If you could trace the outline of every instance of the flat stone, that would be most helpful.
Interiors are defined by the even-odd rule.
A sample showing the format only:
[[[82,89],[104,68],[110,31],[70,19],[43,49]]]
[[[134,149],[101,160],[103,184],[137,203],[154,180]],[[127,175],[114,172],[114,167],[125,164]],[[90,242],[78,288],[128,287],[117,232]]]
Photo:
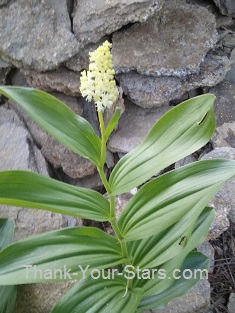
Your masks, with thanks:
[[[29,0],[19,0],[15,1],[11,1],[8,5],[1,8],[0,13],[0,56],[5,60],[10,62],[19,68],[32,69],[39,71],[45,71],[57,68],[60,64],[73,56],[78,52],[79,48],[76,38],[70,31],[70,23],[68,18],[61,18],[61,13],[59,13],[59,8],[58,1],[50,0],[47,4],[43,1]],[[66,0],[60,1],[61,6],[65,7]],[[68,15],[66,11],[63,14]]]
[[[235,107],[234,103],[235,99],[235,83],[228,82],[224,80],[222,83],[210,89],[210,93],[212,93],[216,96],[215,107],[214,106],[217,123],[215,133],[212,139],[213,147],[230,147],[235,148]]]
[[[207,241],[205,241],[205,242],[198,247],[197,246],[197,251],[201,252],[202,253],[208,257],[210,262],[209,273],[212,273],[214,269],[215,259],[215,250],[211,244]]]
[[[18,106],[12,104],[11,107],[14,107],[18,114],[22,117],[28,128],[37,145],[41,148],[41,152],[47,161],[52,164],[53,167],[57,169],[61,169],[69,176],[75,179],[79,179],[91,175],[95,172],[95,166],[88,160],[69,150],[48,134],[30,118],[26,112]],[[82,108],[77,102],[76,98],[69,97],[58,93],[53,94],[60,99],[72,109],[76,114],[80,115],[82,112]]]
[[[144,24],[136,24],[125,30],[117,32],[113,35],[113,59],[116,72],[127,72],[134,70],[142,74],[156,76],[170,76],[181,77],[185,75],[199,72],[200,65],[208,51],[214,46],[217,40],[216,23],[214,15],[205,8],[197,5],[187,4],[181,1],[169,0],[160,13],[156,14]]]
[[[230,224],[228,218],[233,222],[235,222],[235,200],[234,196],[235,190],[235,177],[234,177],[227,181],[216,195],[209,204],[215,208],[216,216],[210,229],[209,234],[209,239],[214,239],[218,237],[222,233],[227,230]],[[223,147],[225,148],[217,148],[205,155],[201,158],[202,160],[215,159],[231,159],[235,160],[235,149],[233,148]]]
[[[229,297],[229,301],[227,307],[229,313],[234,313],[235,311],[235,293],[231,293]]]
[[[10,0],[0,0],[0,6],[6,5]]]
[[[1,161],[0,166],[0,171],[9,170],[26,170],[36,172],[48,176],[47,164],[41,153],[34,145],[30,135],[14,111],[6,109],[5,107],[0,107],[0,130],[1,134],[0,143],[0,157]],[[15,222],[15,241],[26,237],[32,234],[38,233],[42,233],[48,230],[56,229],[66,225],[66,221],[62,215],[40,210],[27,209],[16,207],[11,207],[4,205],[0,205],[0,213],[1,217],[7,217],[13,219]]]
[[[232,62],[231,67],[231,68],[227,73],[225,79],[227,81],[231,83],[235,84],[235,47],[232,51],[230,58],[231,62]]]
[[[96,0],[97,1],[89,0],[78,0],[73,13],[73,26],[74,32],[80,44],[85,45],[89,43],[99,41],[104,35],[109,34],[121,28],[121,27],[130,23],[139,22],[144,22],[155,12],[160,10],[164,0],[114,0],[110,1]]]
[[[234,0],[214,0],[215,4],[217,5],[219,9],[222,14],[227,15],[234,17],[235,17],[235,4]]]
[[[58,283],[37,284],[29,285],[22,285],[18,286],[17,291],[17,299],[14,313],[50,313],[56,302],[67,292],[71,289],[76,282],[72,281],[74,282]]]
[[[182,78],[170,76],[171,77],[164,76],[156,77],[139,74],[135,71],[131,71],[127,73],[123,73],[116,75],[116,77],[125,94],[136,104],[145,108],[157,107],[168,104],[172,100],[178,99],[187,92],[199,87],[210,86],[216,85],[224,79],[230,67],[231,63],[228,58],[210,54],[208,54],[205,58],[200,67],[200,74],[196,74],[188,75]]]
[[[22,72],[25,77],[26,81],[28,85],[41,90],[49,92],[56,91],[63,93],[69,96],[76,96],[80,95],[80,74],[69,70],[63,67],[54,71],[50,71],[42,73],[39,73],[35,71],[29,70],[22,70]]]
[[[89,52],[93,52],[95,50],[107,40],[109,40],[110,39],[106,36],[104,37],[96,43],[91,43],[86,45],[85,47],[80,49],[78,54],[77,54],[70,59],[66,62],[65,61],[65,65],[67,68],[77,72],[81,71],[85,69],[87,70],[89,65]]]
[[[160,107],[161,106],[169,103],[169,101],[178,98],[185,93],[186,89],[179,78],[175,77],[153,77],[140,74],[134,71],[117,75],[117,79],[122,87],[124,94],[126,94],[131,101],[140,106],[144,108]]]
[[[157,120],[165,113],[171,108],[166,106],[165,107],[150,109],[144,109],[137,106],[128,100],[125,100],[125,113],[121,117],[119,121],[119,126],[118,130],[112,134],[108,143],[108,149],[112,152],[117,152],[126,153],[130,151],[138,145],[145,137]]]
[[[4,61],[1,57],[0,60],[0,85],[5,85],[6,81],[6,77],[10,71],[12,67],[12,64],[9,63]]]

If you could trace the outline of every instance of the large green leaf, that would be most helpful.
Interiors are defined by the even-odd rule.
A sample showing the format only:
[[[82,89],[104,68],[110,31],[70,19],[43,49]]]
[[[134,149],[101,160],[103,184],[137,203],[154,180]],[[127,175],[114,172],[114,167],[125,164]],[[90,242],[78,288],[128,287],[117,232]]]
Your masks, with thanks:
[[[33,237],[17,242],[6,248],[0,252],[0,285],[23,284],[40,282],[63,281],[74,279],[78,279],[84,275],[82,269],[87,269],[88,274],[92,268],[105,268],[123,263],[122,251],[117,239],[96,228],[90,227],[84,228],[68,228],[55,231]]]
[[[101,313],[118,313],[122,312],[135,313],[138,305],[141,298],[141,291],[139,288],[130,290],[126,293],[126,285],[127,281],[123,277],[117,276],[112,279],[104,279],[101,277],[100,279],[94,280],[89,277],[83,279],[68,292],[67,294],[63,296],[55,306],[51,313],[78,313],[76,312],[83,313]],[[103,276],[108,277],[107,271]]]
[[[0,286],[0,313],[12,313],[14,310],[15,303],[17,290],[16,291],[16,286]],[[8,219],[1,219],[0,217],[0,250],[9,245],[12,241],[14,233],[14,222]]]
[[[204,273],[204,270],[209,268],[209,262],[208,258],[199,252],[194,251],[189,253],[180,269],[180,273],[177,272],[179,279],[175,280],[173,284],[167,289],[160,293],[149,296],[142,299],[138,307],[137,312],[142,312],[148,309],[153,309],[160,308],[166,306],[168,302],[177,297],[183,296],[186,293],[202,278],[200,274],[200,269]],[[190,269],[195,276],[191,279],[186,279],[187,275],[189,275],[188,269]],[[187,274],[183,275],[184,270],[187,270]]]
[[[176,223],[158,234],[149,238],[135,241],[131,241],[127,243],[128,251],[131,256],[133,266],[138,266],[142,268],[149,268],[156,267],[164,263],[173,258],[183,250],[186,243],[188,239],[191,235],[194,230],[195,226],[201,212],[195,207],[194,214],[190,211],[181,219]],[[213,209],[207,208],[203,210],[208,209],[211,213],[213,217]]]
[[[220,160],[215,159],[196,162],[169,172],[155,179],[143,186],[127,205],[119,219],[118,224],[125,241],[137,240],[158,234],[183,218],[187,213],[191,211],[191,218],[196,210],[199,214],[218,191],[226,180],[235,175],[235,160]],[[187,216],[190,220],[190,215]]]
[[[186,101],[167,112],[163,117],[158,120],[142,143],[120,160],[115,167],[110,177],[110,183],[113,195],[115,195],[126,192],[132,188],[140,185],[149,179],[159,171],[165,168],[180,159],[199,149],[209,141],[214,131],[215,125],[215,118],[212,106],[214,102],[215,96],[211,94],[206,94]]]
[[[83,118],[77,115],[61,101],[49,94],[32,88],[7,86],[0,86],[0,93],[20,105],[30,116],[36,122],[46,131],[66,147],[84,157],[89,159],[98,166],[100,159],[101,141],[94,131],[91,125]]]
[[[154,278],[147,281],[140,280],[136,280],[133,287],[138,287],[143,288],[145,297],[148,296],[159,294],[163,292],[172,286],[175,281],[175,275],[178,276],[178,272],[174,272],[180,269],[185,259],[190,252],[198,246],[203,243],[207,235],[210,226],[213,220],[214,216],[214,210],[208,207],[204,209],[204,210],[198,219],[194,230],[191,236],[186,240],[184,248],[178,255],[157,268],[160,269],[164,272],[164,276],[157,272],[154,276]]]
[[[17,291],[16,286],[0,286],[0,313],[13,313],[14,311],[16,297]]]
[[[100,221],[107,221],[109,218],[109,201],[97,192],[83,188],[75,187],[35,173],[23,171],[6,171],[4,172],[0,172],[0,203],[10,205],[47,210],[67,215]]]
[[[12,220],[8,219],[6,219],[0,218],[0,250],[4,249],[7,246],[12,243],[14,232],[14,224]]]

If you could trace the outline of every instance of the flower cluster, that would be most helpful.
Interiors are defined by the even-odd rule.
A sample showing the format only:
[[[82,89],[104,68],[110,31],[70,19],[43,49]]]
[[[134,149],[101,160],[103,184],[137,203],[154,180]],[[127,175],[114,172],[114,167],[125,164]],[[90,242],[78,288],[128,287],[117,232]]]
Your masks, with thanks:
[[[103,44],[94,51],[89,53],[90,59],[89,69],[87,72],[85,71],[82,72],[80,90],[83,97],[86,97],[87,101],[94,101],[97,107],[97,111],[104,111],[105,108],[110,108],[115,100],[117,99],[118,93],[115,82],[114,77],[115,72],[113,68],[112,57],[110,50],[113,45],[106,40]]]

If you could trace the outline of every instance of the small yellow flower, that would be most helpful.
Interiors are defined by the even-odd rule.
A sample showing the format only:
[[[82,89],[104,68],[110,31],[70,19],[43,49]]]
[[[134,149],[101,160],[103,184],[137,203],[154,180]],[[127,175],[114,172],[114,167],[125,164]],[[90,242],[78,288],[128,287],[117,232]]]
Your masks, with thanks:
[[[93,100],[95,103],[98,111],[104,111],[105,108],[110,108],[115,100],[117,99],[118,93],[115,82],[114,77],[115,72],[113,68],[112,57],[110,50],[113,45],[106,40],[104,43],[93,52],[89,53],[90,58],[89,71],[82,71],[80,81],[81,83],[80,90],[83,97],[86,97],[87,101],[91,102]]]

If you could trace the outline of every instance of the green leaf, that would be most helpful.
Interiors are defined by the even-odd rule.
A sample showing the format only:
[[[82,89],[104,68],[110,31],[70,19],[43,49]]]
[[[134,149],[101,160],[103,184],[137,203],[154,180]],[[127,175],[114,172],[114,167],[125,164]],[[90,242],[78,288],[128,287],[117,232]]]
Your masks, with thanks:
[[[184,215],[185,216],[172,226],[166,229],[159,234],[146,239],[139,240],[135,241],[131,241],[127,243],[128,251],[131,256],[133,266],[138,266],[142,268],[149,268],[156,267],[164,263],[173,258],[183,250],[195,227],[200,212],[196,209],[193,215],[191,211]],[[211,213],[213,218],[213,208],[206,208],[203,212],[208,209]]]
[[[191,211],[191,218],[197,210],[198,216],[210,200],[218,191],[226,180],[235,175],[235,160],[220,160],[215,159],[211,160],[200,161],[169,172],[153,180],[142,187],[126,206],[118,221],[118,224],[125,241],[137,240],[149,237],[158,234],[183,218],[187,213]],[[187,216],[190,218],[190,214]]]
[[[110,135],[113,131],[116,126],[121,115],[121,110],[120,108],[116,108],[114,113],[109,122],[105,130],[104,136],[105,140],[106,141],[107,141]]]
[[[95,133],[91,125],[83,118],[77,115],[62,102],[49,94],[32,88],[7,86],[0,86],[0,93],[20,105],[30,116],[37,123],[46,131],[66,147],[78,154],[88,159],[97,165],[99,164],[101,151],[101,140]]]
[[[192,234],[188,240],[187,240],[183,250],[175,257],[158,267],[158,269],[163,270],[165,275],[160,275],[159,277],[159,272],[156,273],[154,278],[147,281],[136,280],[132,287],[136,287],[143,288],[145,297],[158,294],[165,291],[172,286],[175,281],[174,275],[174,271],[180,269],[185,259],[190,252],[198,246],[203,243],[207,235],[210,226],[213,220],[214,216],[214,211],[212,208],[206,207],[198,219],[194,230]],[[175,274],[178,275],[178,273]]]
[[[127,281],[123,277],[115,276],[114,275],[114,279],[104,279],[101,277],[100,279],[94,280],[89,277],[83,279],[76,285],[65,295],[63,296],[55,306],[51,313],[78,313],[76,312],[83,313],[111,313],[118,313],[122,312],[135,313],[138,305],[141,298],[141,289],[135,289],[129,290],[126,294],[126,285]],[[106,271],[105,277],[109,277]]]
[[[215,129],[215,117],[212,108],[215,98],[213,94],[206,94],[186,101],[177,106],[169,111],[162,117],[158,120],[142,143],[129,153],[122,158],[117,164],[111,174],[110,179],[110,184],[113,195],[121,194],[135,187],[140,185],[149,179],[159,171],[197,150],[207,143],[210,139]]]
[[[35,173],[23,171],[6,171],[4,172],[0,172],[0,203],[10,205],[47,210],[63,214],[70,215],[77,217],[101,221],[107,221],[109,218],[109,201],[97,192],[83,188],[75,187]]]
[[[12,243],[14,232],[14,223],[12,220],[8,219],[6,219],[0,218],[0,250],[1,250],[7,246]]]
[[[55,231],[33,237],[17,242],[6,248],[0,252],[0,285],[22,284],[42,282],[63,281],[80,278],[83,274],[82,269],[87,269],[88,274],[92,268],[105,268],[123,263],[122,251],[117,239],[96,228],[91,227],[81,228],[68,228]]]
[[[0,286],[0,300],[1,298],[0,305],[0,313],[13,313],[14,311],[15,304],[17,291],[16,286]]]
[[[13,313],[15,304],[16,296],[17,291],[15,286],[0,286],[0,300],[1,298],[0,305],[0,313]],[[12,242],[14,233],[14,224],[12,220],[8,219],[1,219],[0,217],[0,250],[7,246]]]
[[[168,302],[177,297],[183,296],[186,293],[201,279],[200,274],[198,270],[204,271],[204,270],[209,268],[209,261],[207,257],[202,254],[198,252],[192,251],[194,252],[189,253],[180,269],[180,278],[174,281],[173,285],[160,293],[149,296],[142,299],[138,307],[137,313],[142,312],[148,309],[154,309],[161,308],[167,305]],[[187,270],[190,269],[196,276],[191,279],[185,279],[183,275],[184,270]],[[187,273],[189,274],[188,270]]]

